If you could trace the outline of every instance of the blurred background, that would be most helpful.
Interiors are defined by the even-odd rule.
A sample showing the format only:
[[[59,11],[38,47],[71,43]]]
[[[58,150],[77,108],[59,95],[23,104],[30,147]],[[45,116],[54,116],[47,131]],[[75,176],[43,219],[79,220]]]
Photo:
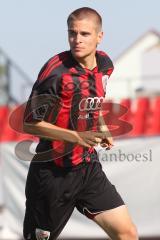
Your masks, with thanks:
[[[48,59],[59,52],[68,50],[66,19],[71,12],[77,8],[85,6],[94,8],[101,14],[103,21],[104,40],[98,49],[105,51],[113,59],[115,70],[108,82],[108,98],[110,102],[119,103],[129,110],[120,118],[132,124],[132,130],[124,135],[125,128],[120,136],[115,138],[115,147],[107,153],[97,148],[104,171],[123,197],[128,207],[133,220],[137,227],[141,239],[160,239],[160,164],[159,160],[160,152],[160,28],[160,0],[149,1],[141,0],[130,1],[84,0],[69,1],[61,0],[57,2],[49,0],[44,1],[40,0],[29,1],[12,0],[0,0],[0,240],[22,240],[22,228],[25,206],[24,188],[29,164],[25,159],[20,160],[15,152],[17,143],[25,139],[32,139],[32,137],[20,134],[10,127],[9,120],[14,109],[24,103],[27,99],[41,67]],[[106,239],[105,233],[96,225],[75,210],[71,218],[59,238],[64,239]],[[116,115],[121,110],[113,104],[112,110]],[[11,118],[15,125],[19,125],[19,119]]]

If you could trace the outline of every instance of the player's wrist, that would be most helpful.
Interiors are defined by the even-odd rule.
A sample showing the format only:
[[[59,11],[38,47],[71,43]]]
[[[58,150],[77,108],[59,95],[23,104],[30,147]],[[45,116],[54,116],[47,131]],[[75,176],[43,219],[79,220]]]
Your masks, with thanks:
[[[63,135],[63,139],[64,141],[68,141],[74,143],[78,143],[79,141],[79,137],[78,132],[74,131],[75,130],[70,130],[66,129],[65,133]]]

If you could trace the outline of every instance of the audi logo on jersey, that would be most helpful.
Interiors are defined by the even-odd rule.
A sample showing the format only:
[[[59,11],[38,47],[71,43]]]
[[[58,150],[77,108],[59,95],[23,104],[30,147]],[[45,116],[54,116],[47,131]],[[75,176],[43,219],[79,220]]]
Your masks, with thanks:
[[[103,102],[104,101],[104,97],[87,97],[89,98],[84,98],[80,101],[79,106],[79,110],[82,111],[93,111],[100,110]]]

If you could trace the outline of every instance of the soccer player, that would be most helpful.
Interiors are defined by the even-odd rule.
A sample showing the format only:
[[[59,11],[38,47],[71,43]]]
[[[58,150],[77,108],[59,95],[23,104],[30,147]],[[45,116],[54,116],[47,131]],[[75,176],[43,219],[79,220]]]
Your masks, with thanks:
[[[94,221],[109,235],[112,240],[138,240],[136,228],[132,222],[125,204],[115,187],[107,178],[102,169],[95,147],[98,143],[109,150],[113,145],[113,140],[111,135],[103,132],[98,125],[99,112],[104,99],[106,82],[113,70],[113,66],[112,62],[106,53],[97,50],[97,46],[101,41],[103,36],[101,16],[93,9],[87,7],[83,7],[72,12],[69,16],[67,21],[68,27],[68,37],[70,50],[58,54],[50,59],[42,68],[34,85],[26,108],[24,120],[24,128],[25,132],[41,137],[37,147],[36,154],[31,161],[26,184],[26,209],[24,221],[24,238],[27,240],[52,240],[58,237],[71,215],[75,207],[83,214]]]

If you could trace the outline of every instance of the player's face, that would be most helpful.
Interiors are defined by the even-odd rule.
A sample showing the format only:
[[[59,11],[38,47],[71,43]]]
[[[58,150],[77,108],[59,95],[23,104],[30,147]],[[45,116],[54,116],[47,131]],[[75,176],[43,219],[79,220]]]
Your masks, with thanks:
[[[98,31],[96,27],[96,23],[95,23],[94,19],[84,19],[82,20],[75,20],[71,22],[68,28],[68,37],[71,51],[73,55],[76,59],[82,59],[87,57],[88,56],[95,54],[96,48],[98,43],[99,44],[100,43],[103,35],[103,32]]]

